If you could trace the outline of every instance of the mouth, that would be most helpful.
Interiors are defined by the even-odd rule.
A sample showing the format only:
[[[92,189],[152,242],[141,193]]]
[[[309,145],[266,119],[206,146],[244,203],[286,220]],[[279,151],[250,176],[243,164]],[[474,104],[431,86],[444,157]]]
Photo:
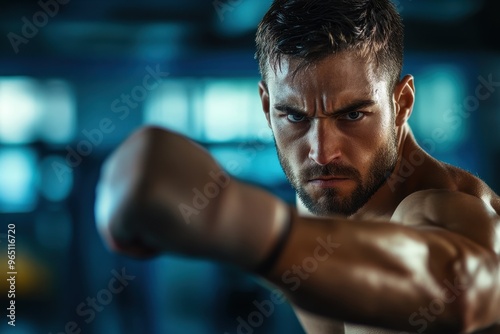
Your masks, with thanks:
[[[319,177],[308,180],[308,183],[322,188],[329,188],[338,186],[352,179],[345,177],[335,177],[329,176],[327,177]]]

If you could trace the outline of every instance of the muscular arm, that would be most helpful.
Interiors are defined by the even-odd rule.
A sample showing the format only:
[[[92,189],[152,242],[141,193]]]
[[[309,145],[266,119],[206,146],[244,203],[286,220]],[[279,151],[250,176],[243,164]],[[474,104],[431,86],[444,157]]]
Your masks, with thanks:
[[[265,278],[281,288],[296,305],[311,312],[350,322],[403,330],[441,333],[468,332],[490,325],[499,320],[500,303],[497,248],[495,230],[499,218],[480,200],[466,194],[435,194],[434,200],[425,202],[416,197],[405,200],[395,214],[403,224],[298,217],[294,212],[291,233],[278,261]],[[98,190],[96,217],[100,231],[114,249],[133,256],[153,255],[166,252],[208,258],[230,262],[246,270],[252,270],[270,253],[286,223],[289,209],[284,203],[267,193],[254,187],[232,180],[191,217],[189,223],[179,209],[180,204],[193,205],[194,189],[202,190],[214,181],[210,173],[220,173],[220,168],[206,152],[182,137],[159,129],[146,129],[134,135],[106,163]]]
[[[480,200],[467,195],[445,193],[433,196],[442,200],[428,207],[416,207],[413,212],[405,215],[407,219],[423,219],[424,226],[421,221],[410,221],[411,226],[403,226],[395,224],[337,219],[296,218],[294,230],[279,262],[268,278],[286,291],[295,304],[312,312],[355,323],[401,330],[442,333],[469,332],[490,325],[499,319],[498,311],[500,304],[498,266],[498,257],[492,249],[491,227],[493,213],[488,212]],[[460,231],[453,232],[438,226],[429,226],[431,218],[444,218],[444,214],[451,216]],[[439,217],[432,217],[436,204],[443,210]],[[455,204],[467,205],[468,214],[463,213]],[[489,233],[478,233],[472,230],[486,228]],[[468,231],[475,240],[466,237]],[[404,204],[411,205],[411,199]],[[467,220],[475,215],[474,220]]]

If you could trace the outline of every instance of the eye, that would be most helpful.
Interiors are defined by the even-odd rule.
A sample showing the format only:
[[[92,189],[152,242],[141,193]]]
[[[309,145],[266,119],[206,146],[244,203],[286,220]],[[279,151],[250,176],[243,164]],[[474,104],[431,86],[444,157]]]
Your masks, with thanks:
[[[298,123],[302,122],[306,120],[306,116],[298,114],[288,114],[287,117],[288,120],[293,123]]]
[[[348,113],[340,117],[342,118],[349,121],[356,121],[362,119],[365,115],[364,113],[357,111],[353,111]]]

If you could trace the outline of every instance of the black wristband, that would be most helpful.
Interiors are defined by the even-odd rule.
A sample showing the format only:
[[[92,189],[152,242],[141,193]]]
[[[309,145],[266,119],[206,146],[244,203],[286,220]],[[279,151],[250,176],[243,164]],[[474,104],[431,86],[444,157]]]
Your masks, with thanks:
[[[268,256],[264,261],[260,263],[254,271],[257,274],[261,276],[267,275],[276,263],[284,248],[291,232],[294,216],[294,212],[293,214],[294,209],[290,206],[289,214],[286,225],[283,230],[277,242],[273,249]]]

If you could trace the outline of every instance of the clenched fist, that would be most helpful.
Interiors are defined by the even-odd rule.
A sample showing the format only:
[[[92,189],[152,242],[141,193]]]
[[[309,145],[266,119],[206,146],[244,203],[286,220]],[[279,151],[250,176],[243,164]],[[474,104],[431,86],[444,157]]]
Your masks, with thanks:
[[[148,127],[138,131],[123,143],[105,162],[97,190],[96,219],[99,230],[111,248],[129,255],[140,257],[169,253],[201,257],[230,262],[246,269],[255,268],[266,256],[273,247],[288,217],[288,208],[283,202],[263,191],[232,179],[216,162],[206,150],[183,136],[160,128]]]

